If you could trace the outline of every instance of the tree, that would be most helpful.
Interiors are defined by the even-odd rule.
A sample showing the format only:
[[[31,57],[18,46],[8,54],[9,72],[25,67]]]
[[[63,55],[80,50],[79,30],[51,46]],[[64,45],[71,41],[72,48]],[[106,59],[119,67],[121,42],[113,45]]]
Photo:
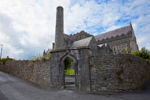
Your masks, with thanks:
[[[64,61],[65,66],[65,70],[70,68],[73,62],[73,60],[71,58],[67,57]]]
[[[141,57],[145,59],[147,60],[145,61],[150,61],[150,51],[144,47],[142,49],[134,52],[133,55]]]

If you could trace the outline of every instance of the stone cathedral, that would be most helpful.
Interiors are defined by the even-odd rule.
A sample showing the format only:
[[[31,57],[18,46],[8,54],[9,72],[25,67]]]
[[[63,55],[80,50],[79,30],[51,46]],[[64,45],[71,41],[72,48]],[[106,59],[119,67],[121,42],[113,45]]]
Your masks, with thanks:
[[[101,34],[95,36],[83,31],[80,32],[75,34],[71,35],[64,34],[64,23],[63,16],[64,18],[63,11],[63,7],[59,6],[60,7],[57,7],[56,25],[55,42],[54,44],[53,42],[53,50],[57,50],[72,49],[76,49],[86,47],[90,48],[93,53],[94,54],[99,55],[112,53],[115,54],[123,53],[124,51],[133,52],[137,50],[138,50],[138,46],[136,40],[136,39],[133,28],[132,29],[132,24],[131,24],[127,26],[123,27]]]
[[[115,87],[117,82],[117,84],[120,84],[117,80],[121,78],[116,77],[116,71],[121,70],[122,70],[122,66],[123,64],[117,68],[118,65],[113,65],[119,63],[117,62],[124,63],[124,60],[131,61],[127,58],[131,56],[122,56],[118,57],[118,54],[120,54],[124,52],[122,51],[133,52],[139,49],[137,44],[135,35],[131,24],[127,26],[108,32],[98,35],[95,36],[83,31],[80,32],[76,34],[70,35],[64,34],[64,20],[63,7],[59,6],[57,7],[56,18],[56,22],[55,39],[55,43],[53,43],[53,48],[51,52],[50,67],[50,82],[51,87],[56,88],[63,88],[67,86],[68,82],[70,82],[66,79],[72,78],[70,79],[75,81],[69,83],[70,84],[74,83],[74,86],[75,90],[84,91],[97,91],[102,90],[105,88],[109,90],[111,88],[115,89],[120,87]],[[73,64],[71,65],[74,70],[75,74],[72,76],[66,76],[64,71],[66,67],[65,62],[67,58],[71,58],[73,62]],[[108,88],[102,85],[108,84]],[[121,89],[125,87],[121,84]],[[109,79],[109,81],[105,80]],[[109,83],[112,82],[112,84]],[[98,89],[100,90],[95,90]]]
[[[0,71],[6,72],[33,83],[45,88],[64,89],[69,89],[77,91],[80,91],[88,93],[97,93],[95,94],[104,93],[110,93],[127,91],[139,89],[144,89],[147,85],[149,89],[150,77],[150,63],[144,59],[140,57],[131,55],[130,52],[133,52],[139,49],[137,44],[135,35],[131,24],[127,26],[108,32],[95,36],[90,34],[83,31],[79,33],[72,35],[68,35],[64,33],[63,7],[57,7],[56,18],[55,42],[53,44],[53,48],[50,52],[50,59],[34,60],[33,61],[29,60],[30,61],[23,60],[19,61],[15,60],[5,62],[0,62]]]

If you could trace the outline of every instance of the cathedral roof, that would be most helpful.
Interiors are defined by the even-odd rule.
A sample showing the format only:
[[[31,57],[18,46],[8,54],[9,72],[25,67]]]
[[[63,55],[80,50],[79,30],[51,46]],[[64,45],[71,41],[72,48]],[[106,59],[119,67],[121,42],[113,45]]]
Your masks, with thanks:
[[[84,47],[88,47],[89,46],[92,39],[93,39],[92,35],[91,37],[88,37],[77,41],[73,42],[72,48]]]
[[[131,30],[132,32],[132,26],[130,25],[123,27],[107,32],[103,33],[99,35],[96,35],[95,37],[96,41],[100,40],[101,42],[101,40],[114,37],[128,34]]]

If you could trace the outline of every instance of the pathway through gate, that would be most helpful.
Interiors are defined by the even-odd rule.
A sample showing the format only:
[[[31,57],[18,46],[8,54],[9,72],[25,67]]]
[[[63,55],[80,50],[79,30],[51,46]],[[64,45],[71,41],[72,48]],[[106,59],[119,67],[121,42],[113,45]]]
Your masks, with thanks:
[[[74,60],[72,58],[68,57],[66,57],[64,61],[64,75],[65,73],[64,78],[64,83],[65,81],[64,86],[65,89],[74,90],[75,88],[75,67],[74,69],[75,65],[74,67],[75,63]]]
[[[65,89],[74,90],[75,88],[75,75],[66,75],[65,78]]]

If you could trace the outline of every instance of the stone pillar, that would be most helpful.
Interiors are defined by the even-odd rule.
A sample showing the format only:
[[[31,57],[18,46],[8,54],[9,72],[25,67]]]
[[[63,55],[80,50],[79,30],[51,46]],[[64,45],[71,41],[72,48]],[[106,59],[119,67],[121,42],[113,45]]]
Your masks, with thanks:
[[[63,7],[59,6],[57,8],[56,20],[56,24],[55,37],[55,50],[61,49],[65,49],[66,46],[64,38],[64,27],[63,14]]]

